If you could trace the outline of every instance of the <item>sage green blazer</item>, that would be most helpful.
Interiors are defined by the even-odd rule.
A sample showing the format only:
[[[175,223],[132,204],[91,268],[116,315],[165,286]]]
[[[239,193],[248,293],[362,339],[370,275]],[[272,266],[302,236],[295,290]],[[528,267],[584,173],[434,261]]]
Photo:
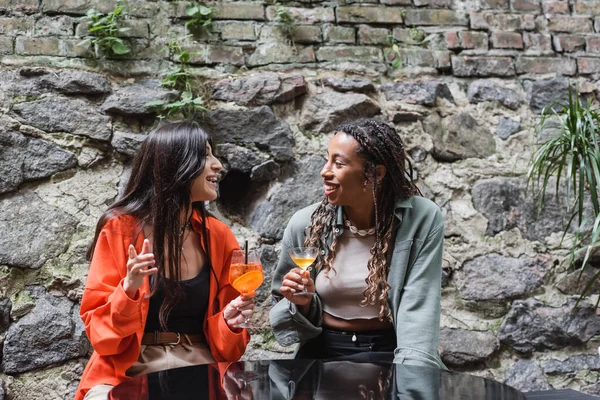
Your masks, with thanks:
[[[394,362],[401,364],[445,368],[439,356],[438,348],[440,325],[442,256],[444,233],[444,223],[440,209],[430,200],[417,196],[397,201],[395,205],[395,214],[397,226],[388,279],[391,288],[388,294],[388,304],[392,312],[393,323],[397,338],[397,346],[394,352]],[[305,316],[297,310],[296,306],[283,297],[279,290],[281,286],[284,275],[295,266],[289,255],[288,249],[303,245],[310,218],[318,204],[314,204],[295,213],[290,220],[284,233],[280,258],[273,276],[272,285],[273,306],[270,311],[270,322],[277,341],[284,346],[289,346],[295,343],[303,343],[319,335],[322,331],[322,303],[317,293],[313,295],[308,314]],[[343,207],[336,207],[334,234],[340,236],[343,232]],[[311,275],[313,281],[320,271],[313,268]],[[321,257],[326,256],[327,248],[321,251]],[[328,244],[334,239],[331,235]]]

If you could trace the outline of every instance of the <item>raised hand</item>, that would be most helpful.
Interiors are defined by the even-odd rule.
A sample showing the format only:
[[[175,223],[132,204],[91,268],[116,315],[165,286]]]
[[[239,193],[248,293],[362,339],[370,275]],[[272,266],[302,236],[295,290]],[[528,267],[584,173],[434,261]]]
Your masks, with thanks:
[[[284,276],[280,290],[282,295],[291,302],[299,306],[308,305],[312,299],[312,295],[315,291],[315,286],[314,282],[308,273],[304,270],[300,268],[293,268]],[[303,290],[305,288],[310,295],[298,295],[294,296],[294,294]]]
[[[154,256],[151,245],[148,239],[145,239],[140,254],[138,255],[133,245],[129,246],[128,251],[127,274],[124,280],[123,286],[126,293],[130,298],[134,299],[137,295],[138,289],[142,286],[145,276],[149,276],[157,272]]]

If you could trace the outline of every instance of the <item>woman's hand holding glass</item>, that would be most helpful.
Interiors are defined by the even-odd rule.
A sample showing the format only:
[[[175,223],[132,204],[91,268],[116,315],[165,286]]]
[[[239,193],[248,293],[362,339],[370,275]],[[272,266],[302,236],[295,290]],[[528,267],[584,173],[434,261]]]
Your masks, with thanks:
[[[246,320],[252,315],[254,308],[254,298],[256,295],[255,290],[259,288],[263,282],[264,276],[259,255],[255,250],[250,251],[234,250],[232,257],[229,274],[229,282],[241,295],[229,304],[239,311],[239,315],[234,315],[230,307],[232,313],[231,324],[227,319],[226,313],[223,314],[230,327],[241,328],[252,328],[256,327],[246,323]],[[235,302],[239,299],[239,302]]]
[[[230,328],[237,328],[247,320],[253,313],[255,306],[255,299],[256,293],[251,293],[249,294],[243,294],[237,297],[226,306],[223,312],[223,317]]]
[[[312,295],[315,291],[315,285],[313,280],[310,275],[311,266],[316,259],[318,253],[318,249],[314,247],[297,247],[289,249],[289,255],[292,260],[298,267],[291,270],[284,276],[280,290],[283,296],[293,303],[301,306],[310,304],[312,299]]]

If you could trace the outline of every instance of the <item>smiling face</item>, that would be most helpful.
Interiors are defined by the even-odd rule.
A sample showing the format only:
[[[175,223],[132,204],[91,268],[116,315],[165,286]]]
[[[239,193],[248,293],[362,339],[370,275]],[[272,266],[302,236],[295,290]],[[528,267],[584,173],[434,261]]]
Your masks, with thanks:
[[[194,181],[191,188],[191,202],[215,200],[218,196],[217,189],[217,184],[219,176],[219,172],[224,168],[217,158],[213,155],[211,147],[209,143],[206,143],[206,163],[203,171]]]
[[[364,162],[357,152],[359,148],[358,142],[352,137],[340,131],[333,137],[328,146],[327,159],[326,163],[321,171],[326,195],[330,204],[350,207],[358,210],[364,207],[369,210],[373,205],[372,191],[372,184],[368,183],[365,185],[366,178],[364,170]]]

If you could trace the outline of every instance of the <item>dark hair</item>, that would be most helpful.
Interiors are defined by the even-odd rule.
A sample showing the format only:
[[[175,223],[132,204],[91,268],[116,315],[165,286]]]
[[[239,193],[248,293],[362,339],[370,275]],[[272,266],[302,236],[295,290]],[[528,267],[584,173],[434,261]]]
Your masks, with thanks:
[[[355,139],[359,144],[357,155],[363,159],[365,179],[373,182],[373,197],[375,208],[375,220],[376,236],[368,264],[369,273],[366,279],[367,286],[361,306],[380,304],[379,320],[392,320],[387,304],[387,293],[390,287],[386,280],[389,269],[387,262],[387,255],[394,225],[394,208],[396,200],[422,194],[413,181],[413,168],[407,156],[401,138],[392,126],[375,119],[358,119],[358,120],[338,126],[335,132],[347,134]],[[305,246],[319,246],[324,249],[334,228],[335,221],[334,208],[330,206],[326,196],[313,213],[305,241]],[[325,271],[329,270],[335,257],[338,240],[336,235],[324,260],[319,260],[317,268],[323,267]],[[376,165],[385,165],[386,173],[380,183],[376,178]]]
[[[194,122],[175,122],[161,125],[150,133],[133,159],[132,171],[122,198],[111,205],[98,221],[94,239],[88,249],[86,257],[91,261],[99,235],[106,222],[121,215],[132,215],[140,221],[138,236],[148,224],[152,226],[152,246],[158,271],[151,281],[151,295],[162,285],[164,292],[164,301],[160,308],[159,317],[161,327],[166,330],[166,322],[170,312],[180,296],[180,251],[184,237],[180,235],[187,222],[181,222],[181,210],[186,210],[192,207],[200,212],[203,222],[201,234],[209,261],[209,239],[205,224],[208,215],[203,201],[191,204],[190,193],[193,182],[205,169],[208,142],[212,148],[212,142],[207,132]],[[167,271],[170,279],[165,279]]]

